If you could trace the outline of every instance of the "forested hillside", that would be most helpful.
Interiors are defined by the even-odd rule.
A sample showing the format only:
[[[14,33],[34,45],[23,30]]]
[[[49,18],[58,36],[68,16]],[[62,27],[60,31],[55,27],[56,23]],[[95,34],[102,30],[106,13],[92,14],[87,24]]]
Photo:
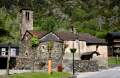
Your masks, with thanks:
[[[19,12],[21,8],[29,8],[33,10],[34,12],[34,28],[35,30],[44,31],[70,31],[73,29],[77,32],[82,32],[89,33],[95,36],[102,38],[104,38],[107,32],[118,31],[120,30],[120,0],[0,0],[0,41],[8,41],[8,38],[13,40],[17,40],[15,41],[18,42],[20,35],[19,35],[20,23]],[[5,34],[3,36],[3,30]]]

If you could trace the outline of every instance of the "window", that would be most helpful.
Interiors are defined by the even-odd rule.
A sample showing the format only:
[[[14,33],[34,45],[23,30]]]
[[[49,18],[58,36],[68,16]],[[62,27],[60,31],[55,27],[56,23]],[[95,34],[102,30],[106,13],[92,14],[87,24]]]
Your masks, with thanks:
[[[6,49],[6,48],[2,48],[2,52],[7,50]]]
[[[4,56],[6,55],[6,52],[2,52],[1,55]]]
[[[11,54],[10,52],[11,56],[16,56],[16,48],[11,48]]]
[[[26,18],[29,22],[29,12],[26,12]]]
[[[6,48],[2,48],[1,51],[2,49],[1,54],[3,56],[7,55],[6,54]]]
[[[25,53],[25,56],[28,56],[28,53]]]
[[[28,37],[26,35],[25,40],[28,40]]]

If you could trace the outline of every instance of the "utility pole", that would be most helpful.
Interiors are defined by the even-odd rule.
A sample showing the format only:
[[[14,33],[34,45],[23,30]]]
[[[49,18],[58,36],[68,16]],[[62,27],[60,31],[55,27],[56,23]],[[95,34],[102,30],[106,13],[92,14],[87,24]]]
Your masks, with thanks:
[[[7,78],[9,77],[9,70],[10,60],[11,48],[11,43],[9,41],[8,46],[8,50],[7,61],[7,65],[6,74]]]

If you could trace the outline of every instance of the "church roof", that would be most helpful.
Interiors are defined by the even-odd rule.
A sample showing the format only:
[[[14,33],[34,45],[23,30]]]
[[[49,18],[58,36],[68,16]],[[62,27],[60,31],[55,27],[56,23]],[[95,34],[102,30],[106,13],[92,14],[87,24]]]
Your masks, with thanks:
[[[52,33],[50,33],[46,35],[39,40],[42,42],[51,41],[62,42],[62,41],[58,36],[51,32]]]
[[[31,36],[35,36],[39,38],[40,39],[42,40],[40,41],[47,41],[51,40],[58,41],[75,41],[77,39],[81,41],[86,41],[88,45],[89,44],[103,44],[104,43],[105,45],[106,41],[103,39],[99,39],[94,36],[91,35],[87,33],[84,33],[74,34],[71,32],[57,32],[49,33],[45,32],[33,31],[25,31],[28,32]],[[26,34],[24,34],[23,39],[25,35]]]

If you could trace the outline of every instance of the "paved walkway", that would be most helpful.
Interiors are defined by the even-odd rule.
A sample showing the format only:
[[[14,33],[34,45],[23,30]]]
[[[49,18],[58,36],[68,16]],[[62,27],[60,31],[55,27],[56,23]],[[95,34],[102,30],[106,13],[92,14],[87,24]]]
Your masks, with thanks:
[[[91,72],[81,73],[77,73],[77,78],[120,78],[120,67],[114,67],[116,68],[111,68],[106,70],[102,70],[97,72]]]

